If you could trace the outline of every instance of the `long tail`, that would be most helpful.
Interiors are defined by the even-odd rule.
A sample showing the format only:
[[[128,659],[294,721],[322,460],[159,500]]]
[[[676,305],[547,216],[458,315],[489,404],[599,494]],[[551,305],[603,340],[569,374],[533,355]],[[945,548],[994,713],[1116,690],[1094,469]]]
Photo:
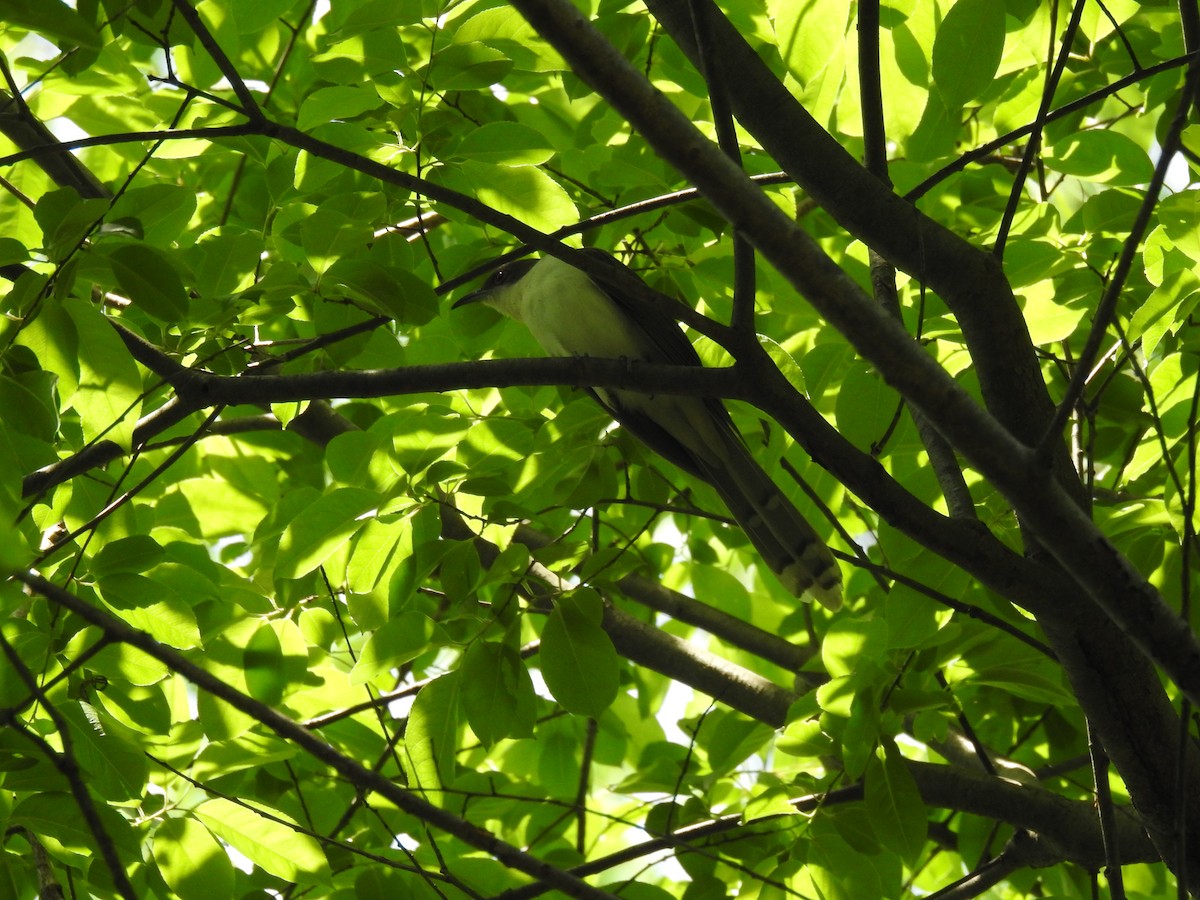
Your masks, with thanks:
[[[836,561],[823,541],[757,462],[735,434],[728,434],[722,448],[723,467],[702,465],[703,475],[713,486],[766,563],[789,590],[799,597],[810,596],[832,611],[842,606],[841,573]]]

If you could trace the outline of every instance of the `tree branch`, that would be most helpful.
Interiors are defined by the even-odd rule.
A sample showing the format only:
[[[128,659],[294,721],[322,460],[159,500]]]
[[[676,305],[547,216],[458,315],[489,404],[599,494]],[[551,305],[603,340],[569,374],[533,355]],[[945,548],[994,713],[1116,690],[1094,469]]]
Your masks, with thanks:
[[[1022,785],[952,766],[906,761],[924,802],[929,806],[987,816],[1033,832],[1033,845],[1025,846],[1018,865],[1007,865],[1006,873],[1028,865],[1048,865],[1066,859],[1091,870],[1103,865],[1103,848],[1090,802],[1068,800],[1040,787]],[[704,841],[743,830],[752,835],[771,823],[787,824],[789,816],[773,815],[747,821],[739,812],[710,821],[694,824],[589,862],[570,870],[582,878],[666,850],[684,851],[705,846]],[[791,805],[799,814],[811,813],[819,808],[861,802],[864,796],[862,783],[834,791],[792,799]],[[1135,841],[1126,859],[1128,863],[1157,861],[1155,849],[1130,815],[1121,815],[1122,839]],[[549,891],[549,885],[533,884],[501,893],[495,900],[531,900]],[[1026,827],[1031,824],[1041,825],[1042,829]],[[1000,859],[1015,861],[1002,853]]]
[[[763,254],[906,397],[919,406],[944,435],[996,486],[1060,563],[1110,617],[1133,637],[1141,651],[1160,664],[1193,702],[1200,702],[1200,647],[1189,629],[1081,510],[1074,497],[1052,473],[1039,467],[1033,452],[984,411],[820,250],[809,236],[770,201],[662,95],[609,44],[573,6],[553,0],[514,0],[516,6],[583,76],[636,125],[661,156],[683,172],[735,226],[742,228]],[[1000,327],[987,338],[998,343],[1029,341],[1022,319],[1017,334]],[[1022,405],[1022,432],[1030,432],[1029,423],[1047,421],[1035,408],[1049,403],[1041,390],[1042,404]],[[967,257],[977,263],[971,276],[997,273],[989,255],[973,250]],[[747,379],[771,377],[767,370],[775,368],[764,358],[748,366]],[[901,220],[922,227],[904,214],[888,223],[890,232],[902,231]]]
[[[606,602],[602,625],[620,655],[632,662],[688,685],[753,718],[779,728],[786,722],[787,712],[796,695],[771,681],[652,626]],[[444,534],[455,539],[472,540],[484,565],[490,565],[500,553],[500,548],[471,531],[452,504],[443,503],[441,507]],[[558,576],[535,561],[530,569],[536,579],[529,589],[537,596],[546,600],[563,591],[566,587]]]
[[[729,100],[739,121],[789,174],[846,230],[901,269],[937,291],[957,317],[974,360],[986,404],[1012,434],[1030,446],[1041,438],[1053,412],[1023,316],[996,259],[911,206],[865,169],[813,119],[710,0],[696,0],[713,9],[709,27],[716,50],[738,76],[729,86]],[[611,102],[639,105],[649,113],[644,87],[619,79],[609,66],[592,67],[588,61],[556,44],[561,54]],[[649,0],[648,7],[694,64],[698,60],[685,0]],[[631,121],[661,154],[669,140],[687,152],[697,141],[677,135],[666,137],[667,123],[650,116],[648,121],[627,111]],[[1055,475],[1079,498],[1079,486],[1065,442],[1060,441],[1053,458]],[[694,155],[689,162],[675,162],[680,171],[707,194],[728,218],[731,212],[696,175],[699,161]],[[831,323],[854,341],[854,336],[839,324],[785,268],[780,268]],[[523,0],[521,10],[552,7],[550,0]],[[772,259],[761,244],[759,250]]]
[[[483,829],[438,807],[342,754],[307,729],[268,706],[247,696],[192,662],[183,654],[32,572],[19,572],[12,577],[53,603],[70,611],[97,628],[111,640],[130,645],[159,661],[198,687],[258,721],[281,737],[290,741],[356,785],[379,794],[405,812],[494,857],[504,865],[545,881],[572,897],[611,900],[611,895],[500,839]]]

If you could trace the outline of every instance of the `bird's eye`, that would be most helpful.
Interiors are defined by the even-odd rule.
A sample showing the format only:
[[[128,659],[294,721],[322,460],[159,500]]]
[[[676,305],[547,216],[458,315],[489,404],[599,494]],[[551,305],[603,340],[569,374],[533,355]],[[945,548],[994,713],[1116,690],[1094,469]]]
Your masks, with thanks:
[[[510,279],[510,273],[507,267],[494,271],[486,280],[484,286],[484,290],[490,290],[498,288],[508,283]]]

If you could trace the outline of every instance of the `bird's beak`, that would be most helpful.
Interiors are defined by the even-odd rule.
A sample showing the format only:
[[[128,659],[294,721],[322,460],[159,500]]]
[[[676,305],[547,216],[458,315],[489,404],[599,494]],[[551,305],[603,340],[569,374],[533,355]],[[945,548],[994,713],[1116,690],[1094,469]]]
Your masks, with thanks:
[[[486,301],[491,297],[493,291],[489,289],[481,289],[472,292],[459,299],[452,304],[451,309],[456,309],[468,305]]]

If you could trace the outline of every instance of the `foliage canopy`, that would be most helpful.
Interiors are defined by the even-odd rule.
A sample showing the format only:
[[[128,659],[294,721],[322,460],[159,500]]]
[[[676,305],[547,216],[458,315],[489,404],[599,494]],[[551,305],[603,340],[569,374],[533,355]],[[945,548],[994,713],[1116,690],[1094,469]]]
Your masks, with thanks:
[[[1200,865],[1200,754],[1194,741],[1200,658],[1195,629],[1198,221],[1200,13],[1162,0],[753,0],[588,0],[256,0],[2,0],[0,378],[0,672],[0,897],[30,897],[58,882],[74,896],[225,897],[710,897],[1133,896],[1194,892]],[[609,421],[581,388],[597,384],[725,396],[753,451],[842,557],[848,605],[836,615],[798,603],[768,574],[710,489],[658,459]],[[596,359],[545,360],[521,328],[480,307],[450,313],[446,298],[518,248],[569,256],[579,245],[614,250],[685,323],[710,369],[699,372]]]

